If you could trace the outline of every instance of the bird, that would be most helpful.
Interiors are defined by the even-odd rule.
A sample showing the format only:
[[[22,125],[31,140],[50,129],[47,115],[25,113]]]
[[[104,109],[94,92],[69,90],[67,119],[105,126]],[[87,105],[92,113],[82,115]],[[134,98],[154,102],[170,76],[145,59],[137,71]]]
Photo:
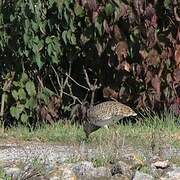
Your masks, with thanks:
[[[86,138],[88,138],[91,133],[97,130],[102,127],[104,127],[108,125],[114,124],[125,117],[134,116],[136,116],[137,115],[135,111],[133,110],[128,106],[117,101],[105,101],[107,102],[103,102],[91,107],[87,110],[86,120],[83,125],[83,128],[86,135]]]

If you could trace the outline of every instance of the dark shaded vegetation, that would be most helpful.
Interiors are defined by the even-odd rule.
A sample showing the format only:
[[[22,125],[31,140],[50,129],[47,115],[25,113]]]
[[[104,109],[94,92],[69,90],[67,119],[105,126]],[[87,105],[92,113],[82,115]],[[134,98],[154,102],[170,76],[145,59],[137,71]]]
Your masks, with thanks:
[[[179,115],[180,111],[180,18],[179,9],[180,5],[178,1],[172,1],[168,0],[164,1],[159,0],[155,1],[134,0],[124,1],[115,0],[105,1],[90,0],[86,1],[78,0],[49,0],[45,1],[37,0],[20,1],[22,0],[12,1],[0,1],[0,68],[1,122],[9,125],[15,123],[20,123],[26,125],[36,124],[38,120],[50,123],[56,122],[59,119],[70,119],[73,121],[77,121],[85,116],[85,107],[94,104],[110,99],[116,99],[121,102],[128,105],[137,110],[148,108],[150,110],[159,112],[171,109],[175,114]],[[82,104],[81,111],[76,111],[80,108],[78,104]]]

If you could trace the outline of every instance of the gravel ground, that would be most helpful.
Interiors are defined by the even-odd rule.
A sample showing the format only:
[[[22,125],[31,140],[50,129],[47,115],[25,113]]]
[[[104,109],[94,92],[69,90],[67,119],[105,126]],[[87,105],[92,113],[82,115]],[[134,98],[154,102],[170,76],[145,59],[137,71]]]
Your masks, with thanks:
[[[47,174],[48,174],[47,179],[63,179],[67,180],[71,179],[78,177],[78,179],[96,179],[100,179],[100,177],[103,179],[128,179],[134,177],[133,179],[139,180],[144,179],[154,179],[154,175],[158,174],[158,178],[163,180],[164,179],[177,180],[180,176],[180,168],[168,161],[172,158],[180,158],[180,149],[175,148],[170,146],[166,146],[162,151],[161,157],[157,158],[149,151],[140,148],[135,150],[134,148],[130,147],[124,147],[120,152],[119,156],[123,157],[130,160],[130,164],[125,164],[128,162],[121,161],[114,163],[112,166],[95,168],[91,161],[94,157],[98,157],[102,153],[97,149],[90,148],[86,143],[82,143],[82,144],[78,146],[74,146],[57,144],[44,143],[32,142],[7,143],[3,142],[4,143],[0,143],[0,167],[5,169],[6,172],[12,176],[20,176],[22,170],[17,167],[13,164],[18,161],[28,162],[29,165],[32,160],[37,159],[47,165],[46,166]],[[148,166],[149,174],[144,173],[137,170],[135,172],[132,170],[132,166],[136,166],[139,162],[135,159],[131,159],[133,155],[138,153],[142,156],[146,157],[146,159],[157,159],[149,162]],[[156,164],[160,164],[160,167],[156,167],[155,168]],[[41,179],[45,179],[45,177],[41,177]],[[106,150],[103,151],[106,153]]]

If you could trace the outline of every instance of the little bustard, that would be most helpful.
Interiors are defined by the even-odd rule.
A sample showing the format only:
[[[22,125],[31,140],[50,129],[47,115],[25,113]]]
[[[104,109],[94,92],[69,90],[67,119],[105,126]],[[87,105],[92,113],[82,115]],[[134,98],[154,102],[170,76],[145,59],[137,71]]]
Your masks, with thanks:
[[[90,134],[100,128],[117,122],[124,117],[135,116],[137,115],[131,108],[123,104],[116,101],[109,101],[101,103],[89,108],[87,111],[87,120],[84,124],[84,130],[86,134],[87,139],[88,138]]]

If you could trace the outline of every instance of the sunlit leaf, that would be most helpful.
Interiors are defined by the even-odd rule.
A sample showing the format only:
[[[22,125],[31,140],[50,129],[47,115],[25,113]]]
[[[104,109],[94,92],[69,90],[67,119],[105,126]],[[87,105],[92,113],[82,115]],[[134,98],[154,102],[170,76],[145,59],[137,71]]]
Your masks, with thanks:
[[[115,10],[114,6],[110,3],[107,3],[105,7],[105,12],[107,16],[111,16],[109,15],[113,14],[114,10]]]
[[[26,101],[25,106],[27,109],[31,109],[31,110],[35,108],[37,106],[37,102],[36,98],[32,97],[30,99]]]
[[[83,17],[85,14],[85,12],[82,6],[80,6],[77,2],[74,8],[75,14],[75,15],[81,17]]]
[[[22,113],[21,118],[21,122],[26,123],[27,123],[29,118],[27,114],[26,113]]]
[[[18,92],[15,90],[13,90],[12,93],[13,98],[16,100],[18,100]]]
[[[26,87],[26,91],[27,91],[29,96],[31,96],[31,97],[36,95],[36,91],[35,86],[33,82],[34,81],[28,81],[25,86]]]
[[[26,99],[26,93],[23,88],[20,88],[18,91],[18,96],[20,100]]]
[[[16,118],[18,120],[20,116],[20,115],[22,112],[24,108],[24,106],[22,105],[17,105],[16,107],[14,106],[13,105],[10,109],[11,116]]]

